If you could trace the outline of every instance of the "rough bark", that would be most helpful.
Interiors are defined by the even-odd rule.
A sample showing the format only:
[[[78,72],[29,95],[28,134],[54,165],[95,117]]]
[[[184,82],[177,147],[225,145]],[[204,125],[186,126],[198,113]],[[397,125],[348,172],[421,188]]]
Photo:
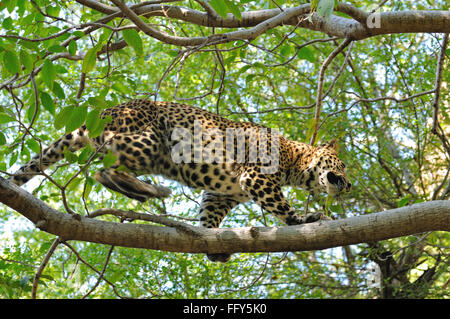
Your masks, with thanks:
[[[37,228],[60,237],[65,240],[78,240],[120,246],[179,252],[196,253],[274,252],[289,251],[316,250],[366,242],[371,242],[428,231],[450,231],[450,201],[435,201],[422,203],[391,210],[339,220],[325,221],[296,226],[205,229],[188,225],[181,227],[165,227],[141,224],[109,222],[81,216],[77,218],[54,209],[17,186],[0,177],[0,201],[18,212],[35,224]]]
[[[340,17],[333,14],[328,22],[315,14],[310,20],[304,17],[310,12],[310,5],[306,4],[281,10],[277,9],[258,10],[241,13],[242,17],[240,21],[230,14],[225,18],[210,15],[206,12],[171,5],[161,4],[134,5],[128,6],[119,1],[113,0],[117,7],[109,6],[93,0],[76,0],[81,4],[108,15],[99,22],[105,23],[116,17],[125,17],[133,21],[137,27],[148,35],[166,43],[182,46],[192,46],[223,43],[238,40],[252,40],[266,31],[279,25],[295,25],[299,27],[322,32],[334,37],[347,38],[353,40],[360,40],[370,37],[383,34],[406,33],[450,33],[450,12],[443,10],[423,10],[375,13],[376,17],[349,4],[341,3],[337,6],[337,11],[347,14],[350,18]],[[158,16],[175,19],[202,26],[220,28],[242,28],[239,30],[206,37],[185,37],[173,36],[153,28],[142,21],[139,16],[151,17]],[[376,20],[375,26],[370,24]]]

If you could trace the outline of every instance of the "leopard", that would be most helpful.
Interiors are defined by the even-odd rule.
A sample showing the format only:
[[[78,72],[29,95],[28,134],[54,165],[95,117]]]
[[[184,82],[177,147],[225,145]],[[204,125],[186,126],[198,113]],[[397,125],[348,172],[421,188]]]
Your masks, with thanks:
[[[317,146],[288,139],[275,130],[253,122],[235,121],[201,108],[180,103],[159,101],[151,99],[134,99],[104,110],[100,117],[107,120],[100,135],[91,138],[86,124],[73,131],[65,134],[43,150],[10,176],[10,181],[19,186],[26,183],[36,175],[42,174],[50,166],[63,159],[67,151],[75,152],[88,145],[99,154],[113,154],[115,161],[114,165],[101,168],[94,176],[95,180],[107,188],[140,202],[145,202],[152,198],[166,198],[172,193],[170,188],[144,181],[142,177],[148,175],[158,175],[195,189],[202,190],[198,218],[201,227],[218,228],[227,214],[240,204],[252,201],[265,211],[275,216],[287,225],[295,225],[316,222],[327,217],[322,213],[299,214],[293,209],[283,194],[282,187],[287,186],[303,189],[313,195],[322,193],[337,196],[350,191],[351,184],[346,173],[346,166],[338,155],[338,142],[334,139]],[[211,261],[227,262],[232,254],[211,254],[205,253]]]

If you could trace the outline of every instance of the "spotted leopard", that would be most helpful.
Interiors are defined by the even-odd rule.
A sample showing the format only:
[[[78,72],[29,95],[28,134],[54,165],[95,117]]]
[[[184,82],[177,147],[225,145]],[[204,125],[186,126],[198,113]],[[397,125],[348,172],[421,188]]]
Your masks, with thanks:
[[[85,125],[59,139],[21,168],[11,178],[12,182],[20,186],[64,157],[65,150],[77,151],[88,144],[101,153],[111,152],[118,159],[113,166],[102,169],[93,177],[103,185],[130,198],[143,202],[152,197],[164,198],[170,195],[170,189],[141,181],[136,177],[145,174],[156,174],[203,191],[199,214],[200,226],[216,229],[228,213],[237,205],[251,200],[289,225],[313,222],[321,218],[320,214],[298,215],[283,196],[282,186],[292,186],[302,188],[312,193],[324,192],[333,195],[349,191],[351,184],[345,173],[345,166],[337,154],[337,144],[334,140],[317,147],[287,139],[268,128],[251,123],[233,121],[193,106],[175,103],[138,99],[104,110],[102,118],[109,116],[113,119],[106,125],[101,135],[90,139]],[[228,254],[207,255],[212,261],[228,261]]]

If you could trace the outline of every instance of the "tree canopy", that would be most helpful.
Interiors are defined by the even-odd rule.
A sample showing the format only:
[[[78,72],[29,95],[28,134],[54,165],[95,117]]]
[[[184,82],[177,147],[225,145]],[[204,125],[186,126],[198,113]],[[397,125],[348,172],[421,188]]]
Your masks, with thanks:
[[[443,298],[448,298],[450,180],[449,53],[450,13],[445,0],[413,1],[373,1],[211,0],[104,1],[100,0],[55,1],[43,0],[8,0],[0,2],[0,183],[0,297],[6,298]],[[197,214],[201,192],[155,176],[145,177],[172,189],[171,198],[140,203],[104,188],[93,179],[93,174],[112,160],[94,156],[89,146],[76,153],[65,151],[65,159],[19,189],[5,179],[47,145],[85,123],[93,134],[99,133],[107,122],[99,117],[103,110],[136,97],[191,104],[236,121],[248,121],[275,128],[290,139],[315,145],[336,138],[353,187],[343,198],[315,197],[300,189],[286,188],[283,194],[298,212],[325,212],[335,220],[308,225],[285,226],[252,203],[240,205],[229,214],[219,230],[198,229]],[[228,264],[211,263],[204,252],[236,252]]]

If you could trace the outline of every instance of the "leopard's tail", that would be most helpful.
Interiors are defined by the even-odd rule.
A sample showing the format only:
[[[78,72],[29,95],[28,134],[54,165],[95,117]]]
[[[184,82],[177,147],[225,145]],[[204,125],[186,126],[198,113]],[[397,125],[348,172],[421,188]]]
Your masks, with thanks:
[[[30,161],[15,172],[9,179],[13,183],[20,186],[26,183],[41,172],[48,168],[48,167],[64,158],[64,154],[65,150],[76,151],[86,146],[89,140],[87,131],[85,126],[65,135],[53,143],[42,151],[42,158],[40,154],[35,155]]]

